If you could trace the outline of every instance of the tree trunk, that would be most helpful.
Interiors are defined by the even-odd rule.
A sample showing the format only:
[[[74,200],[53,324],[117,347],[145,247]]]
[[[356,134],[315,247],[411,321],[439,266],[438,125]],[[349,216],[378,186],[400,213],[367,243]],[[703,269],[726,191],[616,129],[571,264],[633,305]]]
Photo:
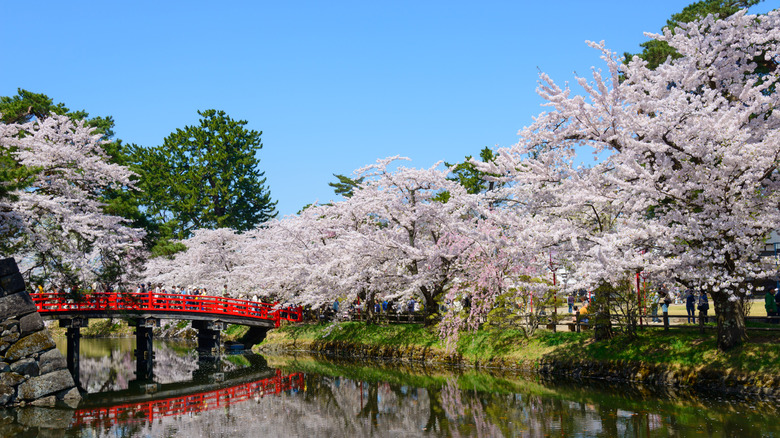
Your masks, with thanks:
[[[366,322],[372,324],[376,322],[377,315],[374,310],[375,304],[375,294],[372,290],[372,292],[367,293],[364,302],[365,305],[364,310],[364,314]]]
[[[420,289],[425,301],[424,314],[424,326],[431,326],[437,323],[439,318],[439,311],[436,299],[443,291],[437,287],[431,292],[427,287],[423,286]]]
[[[744,315],[741,300],[730,301],[726,292],[717,293],[711,294],[717,321],[717,341],[718,349],[722,351],[726,351],[742,344],[747,338]]]
[[[612,304],[612,295],[616,293],[614,289],[611,285],[605,283],[596,289],[596,296],[589,306],[589,313],[593,313],[590,319],[590,323],[594,331],[594,339],[597,341],[612,339],[613,335],[610,309]]]

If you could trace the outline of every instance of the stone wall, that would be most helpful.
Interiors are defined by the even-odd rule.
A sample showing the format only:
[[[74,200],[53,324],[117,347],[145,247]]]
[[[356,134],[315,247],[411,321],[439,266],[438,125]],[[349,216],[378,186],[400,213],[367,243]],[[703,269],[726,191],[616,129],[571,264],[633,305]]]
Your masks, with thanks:
[[[18,405],[53,406],[59,401],[75,407],[81,397],[67,366],[66,360],[56,348],[54,341],[45,326],[30,296],[25,290],[25,285],[14,258],[0,259],[0,406]]]

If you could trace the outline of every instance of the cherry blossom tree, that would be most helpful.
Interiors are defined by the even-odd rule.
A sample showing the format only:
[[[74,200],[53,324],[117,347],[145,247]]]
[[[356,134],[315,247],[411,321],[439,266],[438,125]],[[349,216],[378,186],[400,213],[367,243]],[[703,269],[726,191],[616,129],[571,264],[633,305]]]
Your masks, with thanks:
[[[237,296],[239,291],[245,293],[256,288],[248,280],[240,274],[240,268],[246,263],[244,255],[248,237],[228,228],[196,230],[190,238],[182,241],[188,249],[171,257],[156,257],[148,260],[144,274],[145,282],[153,284],[161,284],[166,287],[176,286],[198,288],[204,288],[211,294],[221,293],[225,284]]]
[[[141,257],[140,240],[143,236],[143,231],[128,227],[123,218],[103,213],[100,194],[107,189],[132,189],[131,172],[125,167],[110,163],[101,147],[101,134],[97,134],[82,121],[74,122],[67,117],[52,114],[49,118],[22,123],[0,124],[0,154],[8,159],[11,166],[28,171],[15,173],[25,179],[0,182],[17,187],[0,200],[0,232],[3,236],[0,251],[16,258],[27,279],[46,280],[60,287],[79,283],[86,284],[96,280],[114,282],[132,273],[133,263]]]
[[[652,37],[673,47],[682,57],[668,60],[653,71],[637,56],[624,66],[621,59],[601,43],[588,43],[600,52],[608,71],[594,70],[591,81],[577,77],[582,95],[542,74],[538,92],[552,109],[538,116],[532,125],[520,131],[521,141],[511,148],[499,151],[495,165],[482,168],[514,181],[515,186],[533,186],[531,204],[544,200],[554,205],[575,201],[581,212],[563,216],[541,214],[550,209],[538,208],[539,218],[581,219],[591,205],[598,233],[576,233],[569,239],[575,263],[588,262],[589,279],[611,281],[639,267],[711,294],[717,316],[719,349],[729,349],[746,339],[739,298],[749,292],[753,280],[769,274],[757,259],[764,240],[780,223],[777,162],[780,154],[780,117],[778,113],[778,42],[780,38],[780,12],[774,11],[762,16],[747,15],[744,11],[722,20],[708,17]],[[575,167],[575,155],[588,149],[609,157],[589,168]],[[604,227],[599,211],[608,212],[609,227]],[[561,189],[570,193],[560,197]]]
[[[478,196],[468,194],[462,186],[446,178],[448,170],[439,168],[438,164],[428,169],[414,169],[400,166],[393,170],[389,169],[399,157],[390,157],[355,172],[363,181],[350,199],[344,201],[351,218],[361,218],[363,226],[357,228],[357,239],[370,247],[380,263],[378,269],[383,271],[385,298],[406,298],[417,295],[424,301],[426,316],[438,315],[440,301],[458,275],[456,261],[466,253],[469,243],[452,243],[473,234],[481,207]]]

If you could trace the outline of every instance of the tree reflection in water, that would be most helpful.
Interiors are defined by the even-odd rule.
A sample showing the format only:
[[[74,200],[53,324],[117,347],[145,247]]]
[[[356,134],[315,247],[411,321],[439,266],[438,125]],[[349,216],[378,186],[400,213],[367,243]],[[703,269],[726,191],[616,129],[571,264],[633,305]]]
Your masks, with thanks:
[[[615,437],[715,436],[780,436],[780,405],[775,401],[726,399],[722,397],[703,397],[688,392],[572,381],[547,382],[461,370],[450,371],[398,366],[366,366],[301,358],[271,358],[280,376],[297,375],[294,385],[268,384],[269,391],[259,391],[252,370],[241,379],[229,379],[240,374],[225,373],[228,379],[210,392],[224,394],[186,410],[183,414],[145,415],[139,407],[136,414],[78,427],[75,421],[63,419],[57,423],[61,429],[70,424],[66,436],[106,437],[111,436],[169,436],[237,438],[263,436],[313,437],[326,436],[483,437],[506,436],[536,437],[553,436]],[[154,370],[170,368],[169,379],[191,375],[198,359],[186,351],[174,349],[157,357],[167,364]],[[113,376],[100,370],[103,362],[97,360],[87,368],[97,371],[98,376],[85,376],[84,380],[97,387],[121,386],[128,374],[117,373]],[[0,436],[10,436],[45,426],[30,419],[40,414],[23,414],[19,409],[16,423],[0,427]],[[256,376],[267,376],[268,367],[240,357],[225,365],[238,368],[249,362],[260,369]],[[132,356],[112,355],[107,359],[112,367],[133,366]],[[251,395],[238,390],[254,384]]]

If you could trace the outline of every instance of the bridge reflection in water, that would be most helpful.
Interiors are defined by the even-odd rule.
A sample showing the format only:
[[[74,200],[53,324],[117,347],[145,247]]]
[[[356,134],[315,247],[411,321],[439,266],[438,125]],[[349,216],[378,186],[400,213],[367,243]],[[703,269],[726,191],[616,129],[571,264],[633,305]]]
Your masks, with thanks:
[[[189,415],[229,406],[236,403],[291,391],[303,391],[305,386],[303,373],[282,374],[281,370],[267,370],[273,376],[234,385],[235,380],[229,381],[231,386],[203,391],[203,385],[190,386],[192,393],[172,395],[184,391],[179,384],[171,384],[172,388],[168,388],[164,385],[157,391],[143,395],[129,396],[122,391],[115,393],[100,393],[98,397],[88,396],[73,415],[72,427],[97,426],[109,427],[118,423],[137,421],[151,422],[164,417]],[[104,405],[109,401],[122,403],[109,406]],[[88,407],[94,404],[101,405],[97,407]],[[127,401],[134,398],[141,400]]]

